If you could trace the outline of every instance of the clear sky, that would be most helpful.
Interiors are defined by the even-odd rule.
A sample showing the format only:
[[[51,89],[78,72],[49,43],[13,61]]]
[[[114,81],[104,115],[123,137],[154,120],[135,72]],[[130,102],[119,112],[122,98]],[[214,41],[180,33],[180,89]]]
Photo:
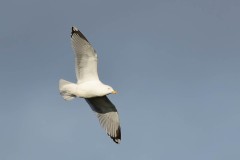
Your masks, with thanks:
[[[151,0],[147,1],[139,0],[128,1],[90,0],[49,1],[45,0],[2,0],[0,7],[1,24],[0,29],[0,98],[0,160],[85,160],[89,159],[120,160],[126,159],[151,160],[240,160],[240,155],[240,23],[239,19],[240,11],[240,0]],[[60,78],[75,82],[74,59],[70,41],[71,25],[77,26],[85,35],[97,51],[99,59],[99,74],[102,81],[120,92],[109,97],[119,111],[122,128],[122,141],[120,145],[115,144],[105,133],[99,124],[95,115],[83,99],[77,99],[67,102],[59,95],[58,82]]]

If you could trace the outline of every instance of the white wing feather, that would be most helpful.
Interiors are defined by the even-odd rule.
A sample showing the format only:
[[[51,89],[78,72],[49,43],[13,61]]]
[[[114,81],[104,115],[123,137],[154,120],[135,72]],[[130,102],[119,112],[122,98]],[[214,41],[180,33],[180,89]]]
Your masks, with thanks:
[[[97,54],[96,54],[94,49],[85,37],[76,27],[72,27],[72,32],[71,36],[72,46],[75,53],[75,63],[76,75],[78,82],[78,83],[87,82],[85,81],[99,80],[98,74],[97,71]]]
[[[119,117],[117,112],[110,112],[106,113],[97,113],[97,116],[99,120],[101,127],[105,128],[104,129],[107,133],[116,143],[120,143],[121,139],[120,124]]]

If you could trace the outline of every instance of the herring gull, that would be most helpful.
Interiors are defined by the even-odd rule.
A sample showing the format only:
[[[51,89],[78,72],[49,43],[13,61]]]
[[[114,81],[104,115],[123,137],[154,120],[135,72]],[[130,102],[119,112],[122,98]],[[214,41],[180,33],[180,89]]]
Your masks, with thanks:
[[[77,28],[73,26],[71,33],[71,39],[72,45],[75,55],[75,66],[77,81],[77,83],[73,83],[62,79],[60,79],[59,83],[59,87],[60,93],[65,100],[71,100],[75,98],[75,97],[84,98],[90,106],[93,111],[96,112],[98,118],[101,126],[105,129],[106,133],[111,137],[114,142],[120,143],[121,139],[121,131],[119,118],[117,110],[113,103],[108,99],[107,94],[115,94],[117,93],[111,86],[103,84],[99,79],[97,69],[97,56],[96,52],[90,43],[86,38]]]

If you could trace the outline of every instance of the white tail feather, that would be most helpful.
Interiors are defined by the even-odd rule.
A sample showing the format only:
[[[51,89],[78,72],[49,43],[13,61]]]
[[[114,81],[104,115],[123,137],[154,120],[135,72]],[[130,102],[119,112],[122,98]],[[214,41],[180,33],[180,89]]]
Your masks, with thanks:
[[[70,90],[68,88],[72,86],[73,84],[74,86],[74,84],[68,81],[61,79],[59,81],[59,90],[62,97],[66,100],[71,100],[75,98],[77,96],[72,93],[68,91]]]

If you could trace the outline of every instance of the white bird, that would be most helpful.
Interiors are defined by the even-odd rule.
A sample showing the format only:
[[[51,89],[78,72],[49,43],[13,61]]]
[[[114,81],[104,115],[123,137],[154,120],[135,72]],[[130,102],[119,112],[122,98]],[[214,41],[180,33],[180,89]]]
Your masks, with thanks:
[[[116,94],[117,92],[110,86],[103,84],[99,79],[97,69],[97,56],[96,52],[92,46],[86,38],[77,28],[73,26],[71,33],[71,40],[73,49],[75,53],[75,67],[76,71],[77,83],[72,83],[66,80],[60,79],[59,83],[59,87],[60,93],[65,100],[71,100],[76,97],[84,98],[90,106],[93,111],[96,112],[101,126],[105,129],[106,133],[112,138],[115,143],[120,143],[121,139],[121,130],[119,118],[118,113],[115,107],[107,97],[106,95],[111,94]]]

